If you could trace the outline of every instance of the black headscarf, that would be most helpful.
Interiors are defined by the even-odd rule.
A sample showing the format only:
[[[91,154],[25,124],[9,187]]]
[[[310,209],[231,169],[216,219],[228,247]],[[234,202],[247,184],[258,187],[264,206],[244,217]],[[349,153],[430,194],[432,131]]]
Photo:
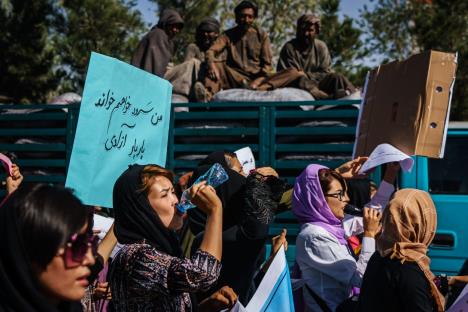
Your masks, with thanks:
[[[18,192],[14,192],[0,208],[0,311],[23,311],[27,312],[34,311],[60,311],[58,308],[49,303],[47,299],[41,292],[35,275],[32,270],[28,254],[25,249],[24,239],[22,234],[19,229],[17,212],[12,205],[18,196]],[[68,310],[68,306],[60,310],[64,311]]]
[[[366,204],[370,202],[370,179],[353,179],[351,180],[347,180],[347,184],[348,190],[347,190],[350,201],[349,203],[359,208],[363,208]]]
[[[177,24],[184,25],[184,21],[180,15],[176,10],[172,9],[167,9],[163,10],[160,16],[160,18],[158,22],[157,27],[164,29],[165,26]]]
[[[236,17],[245,9],[253,9],[254,13],[254,17],[257,18],[258,16],[258,6],[254,3],[250,1],[244,0],[245,1],[241,1],[234,9],[234,12],[236,16]]]
[[[205,18],[201,21],[196,30],[197,33],[206,32],[214,32],[219,33],[220,31],[220,24],[217,19],[210,17],[206,17],[208,18]]]
[[[142,186],[141,175],[144,165],[131,165],[117,180],[114,186],[113,193],[113,204],[115,215],[115,226],[114,230],[119,243],[125,244],[140,243],[144,240],[155,248],[160,251],[176,257],[181,257],[182,253],[177,236],[175,232],[166,228],[161,221],[157,214],[153,209],[148,201],[146,192],[141,191]]]
[[[190,181],[189,185],[193,184],[199,176],[203,175],[213,164],[218,163],[224,168],[229,177],[228,181],[217,187],[216,190],[217,194],[221,201],[223,206],[223,229],[226,229],[238,223],[240,215],[240,211],[243,205],[246,178],[237,172],[229,168],[224,155],[225,151],[217,151],[212,153],[199,163],[199,166],[194,171]],[[192,209],[188,211],[190,223],[190,228],[195,235],[204,230],[206,220],[206,216],[200,209]]]

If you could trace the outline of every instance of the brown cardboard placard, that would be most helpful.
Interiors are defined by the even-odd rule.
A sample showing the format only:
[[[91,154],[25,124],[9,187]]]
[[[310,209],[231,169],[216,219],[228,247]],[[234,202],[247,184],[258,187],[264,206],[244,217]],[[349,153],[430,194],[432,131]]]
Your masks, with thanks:
[[[428,51],[410,57],[406,60],[392,62],[378,67],[369,72],[359,118],[353,156],[368,156],[378,144],[386,143],[391,144],[406,154],[411,155],[418,155],[436,158],[443,158],[451,98],[457,64],[457,55],[453,53],[447,53],[435,51]]]

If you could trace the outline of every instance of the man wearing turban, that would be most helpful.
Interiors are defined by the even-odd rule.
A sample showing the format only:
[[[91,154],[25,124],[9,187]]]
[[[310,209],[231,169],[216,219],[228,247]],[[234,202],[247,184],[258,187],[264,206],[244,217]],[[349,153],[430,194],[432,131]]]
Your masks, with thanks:
[[[205,58],[206,52],[218,37],[220,32],[220,23],[214,18],[209,17],[203,19],[197,27],[195,35],[195,43],[190,43],[185,50],[184,62],[175,66],[167,71],[164,78],[172,83],[173,87],[173,94],[180,95],[190,100],[195,99],[194,90],[194,86],[197,81],[205,77],[208,67]]]
[[[355,92],[355,88],[347,78],[340,74],[334,73],[331,68],[331,57],[326,44],[322,41],[316,38],[320,31],[321,26],[319,17],[309,14],[305,14],[300,17],[297,22],[296,37],[285,44],[281,50],[280,57],[277,67],[277,71],[293,68],[297,69],[305,74],[289,85],[308,91],[317,99],[340,98]]]

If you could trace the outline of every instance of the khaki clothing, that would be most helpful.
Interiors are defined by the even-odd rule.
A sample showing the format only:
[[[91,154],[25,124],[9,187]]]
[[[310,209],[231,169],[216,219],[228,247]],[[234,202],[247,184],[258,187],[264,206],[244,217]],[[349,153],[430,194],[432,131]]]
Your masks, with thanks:
[[[277,69],[279,71],[289,68],[295,68],[299,71],[303,71],[305,75],[288,86],[296,87],[308,91],[313,95],[320,98],[315,91],[318,89],[324,92],[330,97],[338,98],[346,95],[346,90],[352,93],[356,90],[350,81],[344,76],[333,72],[331,68],[331,57],[328,49],[325,43],[321,40],[315,39],[312,45],[306,49],[303,48],[297,38],[295,38],[284,45],[280,53],[280,58],[278,62]]]
[[[209,65],[214,63],[217,68],[220,75],[220,79],[215,81],[207,77],[205,78],[204,83],[207,90],[211,95],[222,89],[226,89],[244,87],[254,80],[260,77],[266,77],[270,75],[272,71],[272,56],[270,42],[268,35],[264,32],[253,27],[244,32],[238,26],[228,30],[218,38],[206,53],[206,59]],[[216,63],[216,56],[225,52],[226,62]]]

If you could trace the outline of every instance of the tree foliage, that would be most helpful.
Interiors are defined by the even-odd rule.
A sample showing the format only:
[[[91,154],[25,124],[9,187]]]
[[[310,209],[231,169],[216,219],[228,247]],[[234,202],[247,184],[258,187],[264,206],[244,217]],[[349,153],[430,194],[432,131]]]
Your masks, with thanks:
[[[431,49],[446,52],[459,52],[459,58],[457,74],[452,101],[451,119],[458,120],[468,120],[468,67],[466,63],[468,59],[468,2],[463,0],[446,1],[442,0],[379,0],[373,9],[365,8],[362,12],[362,20],[361,25],[368,34],[366,44],[368,49],[384,56],[386,61],[394,59],[404,59],[414,53]]]
[[[367,54],[363,46],[361,39],[362,31],[355,26],[352,18],[346,16],[340,21],[338,14],[339,10],[340,0],[319,0],[318,13],[321,17],[321,32],[318,37],[327,44],[332,57],[333,69],[338,72],[345,74],[356,86],[362,86],[364,82],[365,76],[368,69],[362,65],[362,60]]]
[[[52,35],[51,30],[57,11],[53,1],[46,0],[28,1],[12,0],[10,1],[2,1],[0,8],[0,15],[2,22],[0,26],[0,49],[1,53],[0,62],[0,95],[9,98],[14,102],[31,101],[43,101],[49,93],[56,89],[60,77],[53,68],[58,62],[53,43],[50,39]]]
[[[119,0],[63,0],[62,21],[57,27],[60,35],[58,43],[58,53],[61,59],[62,68],[67,74],[62,82],[61,91],[68,91],[81,92],[83,86],[90,54],[93,51],[117,58],[121,60],[129,62],[132,54],[138,44],[139,36],[145,29],[139,12],[134,9],[136,3]]]

